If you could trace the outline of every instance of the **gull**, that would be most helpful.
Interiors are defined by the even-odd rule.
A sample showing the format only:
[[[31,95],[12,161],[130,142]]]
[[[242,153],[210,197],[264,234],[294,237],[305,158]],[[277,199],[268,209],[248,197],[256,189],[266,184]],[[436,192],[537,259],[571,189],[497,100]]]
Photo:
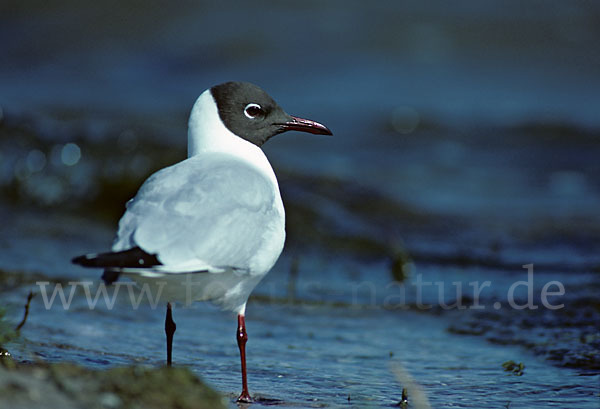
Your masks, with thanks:
[[[75,257],[72,261],[82,266],[104,268],[103,280],[110,284],[123,275],[142,285],[154,285],[168,301],[165,322],[167,345],[167,366],[172,363],[172,342],[176,327],[172,317],[171,301],[190,303],[194,301],[208,301],[237,314],[237,339],[241,362],[242,390],[237,402],[252,402],[247,383],[245,348],[248,337],[245,324],[245,312],[248,298],[255,287],[274,265],[283,250],[285,238],[285,213],[276,176],[261,146],[273,136],[291,130],[332,136],[331,130],[318,122],[289,115],[260,87],[246,82],[227,82],[208,89],[199,96],[192,109],[188,125],[188,158],[153,174],[144,182],[133,199],[127,203],[125,212],[119,222],[118,231],[110,252]]]

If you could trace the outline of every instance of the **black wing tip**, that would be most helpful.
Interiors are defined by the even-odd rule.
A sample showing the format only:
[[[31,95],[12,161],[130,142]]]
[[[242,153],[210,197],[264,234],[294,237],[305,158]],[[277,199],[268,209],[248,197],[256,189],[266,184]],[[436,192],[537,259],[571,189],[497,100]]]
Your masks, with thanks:
[[[85,267],[103,267],[103,263],[98,260],[103,256],[93,253],[79,256],[72,258],[71,262]],[[103,273],[101,278],[105,283],[106,285],[110,285],[119,279],[120,273],[119,271],[106,268]]]
[[[118,252],[112,252],[97,254],[89,254],[78,256],[72,259],[72,263],[87,267],[124,268],[135,268],[150,267],[158,265],[162,265],[155,254],[150,254],[146,252],[139,247],[135,247],[130,249]]]
[[[73,264],[77,264],[83,266],[95,266],[94,262],[97,258],[98,254],[84,254],[86,255],[82,255],[72,258],[71,261]]]

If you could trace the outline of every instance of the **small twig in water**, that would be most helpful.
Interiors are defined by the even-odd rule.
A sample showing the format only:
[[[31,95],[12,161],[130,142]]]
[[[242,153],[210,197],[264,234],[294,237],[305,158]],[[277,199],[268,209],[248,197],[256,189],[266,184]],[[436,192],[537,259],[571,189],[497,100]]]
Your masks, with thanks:
[[[17,326],[15,329],[16,332],[19,332],[20,330],[24,325],[25,324],[28,317],[31,300],[35,295],[31,290],[27,298],[27,301],[25,305],[25,310],[24,315],[22,320]]]
[[[402,408],[408,408],[408,396],[410,393],[411,399],[411,407],[414,409],[432,409],[423,390],[412,378],[399,362],[394,362],[392,365],[392,369],[399,383],[405,386],[405,388],[403,388],[401,401],[396,405]]]
[[[408,389],[404,388],[402,390],[401,402],[400,400],[399,406],[404,409],[408,407],[408,403],[407,390]]]

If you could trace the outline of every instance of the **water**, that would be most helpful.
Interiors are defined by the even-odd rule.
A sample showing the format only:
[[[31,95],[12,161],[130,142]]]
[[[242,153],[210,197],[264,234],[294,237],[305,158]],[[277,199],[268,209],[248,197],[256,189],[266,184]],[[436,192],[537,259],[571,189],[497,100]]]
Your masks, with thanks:
[[[531,313],[506,309],[492,310],[492,301],[500,299],[515,279],[527,280],[523,272],[493,272],[477,267],[465,268],[417,263],[417,271],[428,281],[444,283],[448,305],[453,302],[451,282],[458,279],[466,283],[486,277],[494,280],[490,292],[483,292],[482,302],[486,310],[444,310],[434,305],[432,309],[416,309],[414,288],[407,282],[404,301],[399,299],[400,288],[390,280],[387,263],[357,260],[308,252],[298,261],[292,261],[295,255],[286,252],[274,270],[257,289],[248,307],[248,362],[251,391],[264,402],[282,407],[389,407],[398,402],[408,380],[397,378],[396,371],[400,368],[423,388],[432,407],[480,407],[512,405],[530,407],[562,406],[593,407],[597,405],[597,366],[573,365],[575,357],[559,362],[546,358],[556,348],[568,347],[575,354],[580,340],[576,325],[586,325],[588,337],[597,337],[597,309],[589,305],[587,318],[574,316],[571,309],[540,312],[547,318],[544,325],[520,325],[518,320],[527,320]],[[38,252],[37,262],[44,263],[44,274],[3,273],[3,303],[9,306],[9,318],[18,321],[27,291],[34,289],[38,294],[32,303],[29,321],[22,331],[22,339],[10,345],[11,352],[17,359],[28,360],[71,361],[95,368],[102,368],[134,363],[152,366],[164,364],[164,303],[154,308],[146,301],[134,309],[126,290],[120,292],[111,310],[101,298],[96,308],[90,310],[83,290],[75,291],[71,308],[64,310],[58,297],[50,309],[46,310],[38,281],[61,282],[69,294],[68,281],[76,280],[96,281],[98,275],[71,267],[62,254],[97,245],[109,237],[105,226],[88,223],[84,234],[72,222],[55,226],[30,212],[26,219],[39,227],[29,234],[26,230],[16,247]],[[205,304],[197,303],[188,308],[177,304],[173,314],[178,325],[174,345],[174,362],[191,368],[219,390],[233,398],[239,387],[239,360],[235,337],[235,316]],[[536,275],[535,292],[547,281],[561,277],[570,297],[559,299],[569,305],[570,299],[583,300],[598,292],[596,274],[580,274],[569,279],[557,273]],[[501,364],[509,360],[525,363],[524,375],[516,376],[504,371]],[[435,302],[439,288],[433,285],[423,292],[423,304]],[[289,292],[290,265],[298,262],[293,298]],[[97,237],[96,242],[79,242],[79,236]],[[562,345],[554,345],[557,332],[563,335]],[[505,319],[511,320],[513,332],[507,333]],[[11,262],[3,258],[3,268],[8,268]],[[529,345],[518,341],[533,337]],[[11,220],[18,227],[21,221],[18,217]],[[469,307],[473,303],[466,297],[463,303]],[[565,336],[569,329],[574,332],[571,338]],[[22,261],[13,261],[12,270]],[[526,298],[517,298],[521,305]]]
[[[448,333],[443,319],[425,314],[327,306],[297,306],[251,303],[248,313],[250,340],[248,344],[248,360],[251,391],[264,399],[277,400],[279,407],[339,407],[348,405],[348,398],[358,407],[389,407],[399,400],[402,385],[393,373],[394,367],[401,366],[424,388],[433,407],[477,407],[508,404],[531,407],[543,405],[594,407],[597,402],[595,376],[582,377],[577,371],[556,367],[516,347],[494,347],[478,337],[457,336]],[[91,367],[103,367],[134,363],[156,366],[164,362],[163,310],[153,311],[144,306],[135,312],[124,302],[112,311],[91,311],[79,303],[66,312],[62,308],[42,309],[39,302],[33,304],[30,321],[23,334],[29,341],[12,349],[15,356],[28,359],[42,358],[53,361],[75,361]],[[234,337],[235,321],[231,315],[198,305],[188,309],[175,309],[177,328],[174,360],[179,365],[187,365],[224,393],[232,395],[239,389],[238,358]],[[518,377],[505,373],[499,364],[509,359],[526,363],[525,375]]]
[[[46,310],[37,282],[63,283],[83,278],[98,283],[98,274],[69,264],[71,256],[108,248],[124,203],[152,171],[185,158],[186,119],[192,102],[203,89],[221,81],[239,79],[259,83],[291,113],[321,121],[335,131],[333,139],[293,134],[276,137],[264,147],[279,177],[288,217],[286,250],[277,265],[257,289],[248,306],[248,366],[251,392],[265,399],[260,402],[285,407],[390,407],[400,401],[402,387],[418,383],[433,407],[598,407],[600,366],[599,307],[600,226],[599,129],[597,110],[600,100],[597,6],[590,2],[468,2],[458,6],[439,1],[423,6],[417,1],[364,6],[361,2],[288,4],[210,5],[196,2],[168,10],[157,3],[98,5],[71,3],[14,6],[0,13],[0,38],[4,39],[0,78],[0,276],[2,305],[13,323],[19,320],[28,290],[38,291],[21,338],[8,347],[18,360],[70,361],[97,368],[135,363],[154,366],[164,363],[163,308],[143,303],[134,310],[125,290],[110,310],[101,302],[91,311],[82,290],[74,292],[73,305],[65,312],[58,301]],[[232,399],[239,388],[239,359],[234,337],[235,317],[202,303],[187,308],[176,306],[175,364],[188,366]],[[525,265],[533,263],[532,302],[540,308],[517,310],[509,306],[509,290],[517,281],[528,281]],[[547,296],[551,305],[565,304],[555,311],[543,306],[542,291],[553,280],[564,286],[564,294]],[[483,286],[478,300],[484,309],[442,308],[458,301],[467,307],[474,306],[473,281]],[[502,363],[510,360],[526,364],[522,377],[503,371]],[[514,290],[517,305],[528,303],[528,287],[521,285]],[[417,280],[428,283],[418,292]]]

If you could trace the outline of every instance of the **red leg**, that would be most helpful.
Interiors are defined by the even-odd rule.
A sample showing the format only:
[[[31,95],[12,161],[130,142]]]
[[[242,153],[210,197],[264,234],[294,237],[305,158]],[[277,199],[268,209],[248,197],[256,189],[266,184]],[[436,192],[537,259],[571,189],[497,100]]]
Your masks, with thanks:
[[[248,336],[246,332],[245,323],[245,319],[244,315],[239,314],[238,317],[237,340],[238,345],[240,352],[241,365],[242,379],[242,391],[240,395],[237,400],[238,402],[249,403],[253,401],[249,393],[247,383],[246,366],[245,347]]]
[[[176,325],[172,318],[172,308],[170,303],[167,303],[167,309],[165,321],[165,330],[167,342],[167,366],[171,367],[172,359],[172,346],[173,336],[176,330]]]

